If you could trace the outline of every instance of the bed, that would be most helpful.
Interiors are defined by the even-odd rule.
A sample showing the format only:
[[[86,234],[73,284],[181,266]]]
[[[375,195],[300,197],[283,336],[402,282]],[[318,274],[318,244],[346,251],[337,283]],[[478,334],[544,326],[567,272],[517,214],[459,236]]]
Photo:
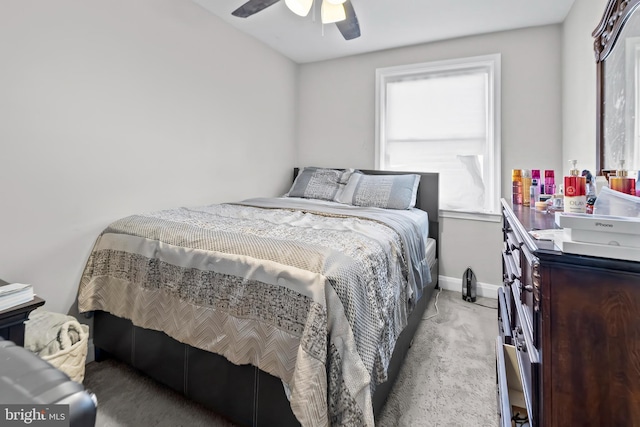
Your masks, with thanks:
[[[438,174],[315,168],[294,169],[294,183],[286,197],[254,199],[195,208],[181,208],[127,217],[110,224],[97,239],[81,279],[78,299],[80,311],[94,314],[93,338],[97,360],[113,356],[241,425],[373,425],[390,391],[438,279]]]

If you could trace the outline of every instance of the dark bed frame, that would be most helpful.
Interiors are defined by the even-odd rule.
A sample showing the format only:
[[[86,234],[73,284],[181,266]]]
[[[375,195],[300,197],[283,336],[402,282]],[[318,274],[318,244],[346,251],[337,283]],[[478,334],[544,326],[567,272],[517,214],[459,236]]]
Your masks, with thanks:
[[[162,332],[137,327],[127,320],[102,311],[95,311],[93,339],[96,350],[96,362],[111,357],[121,360],[156,380],[211,409],[235,423],[245,426],[299,426],[286,397],[281,380],[251,365],[235,365],[222,356],[181,343]],[[377,419],[396,379],[420,321],[438,283],[438,256],[431,272],[432,282],[424,288],[423,294],[410,315],[408,324],[398,338],[388,370],[388,381],[377,386],[373,398],[374,415]],[[436,239],[438,255],[439,250],[438,191],[438,173],[418,173],[421,177],[416,207],[429,212],[430,237]],[[398,172],[363,170],[366,174],[396,174],[409,172]],[[297,167],[294,171],[294,178],[298,171]]]

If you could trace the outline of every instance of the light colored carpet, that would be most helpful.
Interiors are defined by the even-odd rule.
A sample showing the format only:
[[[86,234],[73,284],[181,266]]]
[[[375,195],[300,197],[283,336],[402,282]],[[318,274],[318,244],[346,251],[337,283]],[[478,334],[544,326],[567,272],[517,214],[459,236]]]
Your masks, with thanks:
[[[379,427],[496,426],[498,421],[496,413],[495,340],[497,333],[497,315],[495,309],[483,307],[479,303],[496,308],[496,300],[480,298],[475,304],[462,301],[460,293],[442,290],[437,298],[439,311],[436,316],[435,295],[418,330],[396,383],[382,412],[378,423]],[[230,427],[234,425],[214,413],[145,377],[119,362],[110,360],[99,363],[94,362],[87,364],[84,385],[98,396],[99,407],[96,427],[153,426],[197,426]]]
[[[460,293],[442,290],[438,298],[439,314],[435,316],[434,304],[430,305],[418,330],[399,375],[380,417],[378,425],[386,427],[423,426],[427,427],[482,426],[498,426],[496,390],[495,341],[497,334],[497,309],[486,308],[479,304],[497,307],[497,300],[479,298],[475,304],[463,301]]]

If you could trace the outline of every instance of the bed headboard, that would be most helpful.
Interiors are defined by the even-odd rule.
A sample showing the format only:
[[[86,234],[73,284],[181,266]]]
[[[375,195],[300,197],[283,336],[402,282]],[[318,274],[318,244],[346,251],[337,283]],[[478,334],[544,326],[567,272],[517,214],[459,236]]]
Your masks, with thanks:
[[[439,240],[439,174],[431,172],[386,171],[384,170],[367,170],[357,169],[364,174],[377,175],[406,174],[416,174],[421,176],[417,198],[416,207],[427,212],[429,216],[429,237]],[[295,179],[299,171],[299,168],[294,168],[293,178]]]

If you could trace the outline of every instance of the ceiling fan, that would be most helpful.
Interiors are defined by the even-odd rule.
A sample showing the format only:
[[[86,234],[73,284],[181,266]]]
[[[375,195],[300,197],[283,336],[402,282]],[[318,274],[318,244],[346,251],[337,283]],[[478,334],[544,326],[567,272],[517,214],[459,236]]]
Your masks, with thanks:
[[[321,11],[321,19],[323,24],[331,23],[335,23],[345,40],[350,40],[361,36],[358,20],[353,7],[351,0],[322,0]],[[231,13],[232,15],[244,18],[248,17],[276,3],[281,0],[250,0]],[[285,0],[287,7],[295,13],[301,16],[307,16],[313,4],[313,0]]]

